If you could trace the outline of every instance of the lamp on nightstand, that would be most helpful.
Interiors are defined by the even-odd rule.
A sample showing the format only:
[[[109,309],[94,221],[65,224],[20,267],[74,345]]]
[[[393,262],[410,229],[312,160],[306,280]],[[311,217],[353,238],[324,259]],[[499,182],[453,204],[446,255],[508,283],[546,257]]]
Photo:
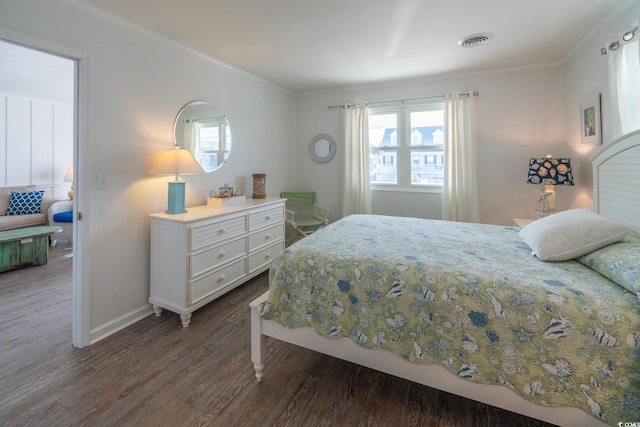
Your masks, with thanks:
[[[555,158],[549,154],[544,158],[531,158],[529,162],[529,167],[527,183],[540,185],[539,196],[535,209],[537,213],[538,219],[544,217],[554,212],[555,194],[552,186],[559,185],[573,186],[574,184],[570,158]]]
[[[66,170],[63,180],[63,182],[71,182],[70,191],[69,189],[68,196],[71,201],[72,200],[74,195],[73,190],[73,168],[69,166]]]
[[[176,146],[175,148],[166,150],[162,155],[156,165],[151,169],[150,174],[155,175],[174,175],[176,180],[168,182],[168,207],[165,212],[169,214],[176,214],[188,212],[185,208],[185,182],[180,180],[179,174],[193,174],[204,173],[204,171],[189,151]]]

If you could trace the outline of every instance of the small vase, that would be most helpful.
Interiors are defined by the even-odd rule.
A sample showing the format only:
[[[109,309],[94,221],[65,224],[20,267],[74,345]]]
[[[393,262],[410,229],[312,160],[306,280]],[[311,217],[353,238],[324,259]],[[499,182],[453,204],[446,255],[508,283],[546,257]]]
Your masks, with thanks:
[[[266,189],[265,184],[266,178],[266,174],[253,174],[253,193],[252,198],[257,199],[262,199],[266,198]]]

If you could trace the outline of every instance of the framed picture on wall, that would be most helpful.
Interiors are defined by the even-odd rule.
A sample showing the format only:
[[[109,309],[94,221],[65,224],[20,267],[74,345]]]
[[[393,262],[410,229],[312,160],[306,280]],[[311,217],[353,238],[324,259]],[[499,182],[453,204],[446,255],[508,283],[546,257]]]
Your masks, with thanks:
[[[581,128],[582,144],[599,145],[602,143],[601,132],[601,124],[600,93],[594,96],[586,99],[582,102],[580,107],[581,115]]]

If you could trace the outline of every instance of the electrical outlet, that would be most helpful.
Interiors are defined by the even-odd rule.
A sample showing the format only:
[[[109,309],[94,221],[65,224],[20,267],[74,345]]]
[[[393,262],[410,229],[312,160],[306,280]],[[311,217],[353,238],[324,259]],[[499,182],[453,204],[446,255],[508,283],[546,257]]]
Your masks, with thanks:
[[[106,190],[107,188],[107,177],[104,175],[97,175],[97,190]]]

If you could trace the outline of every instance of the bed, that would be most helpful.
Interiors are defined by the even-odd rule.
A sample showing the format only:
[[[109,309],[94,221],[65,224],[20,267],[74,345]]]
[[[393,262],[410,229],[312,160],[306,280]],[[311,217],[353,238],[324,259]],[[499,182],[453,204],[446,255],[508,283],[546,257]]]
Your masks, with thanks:
[[[640,407],[640,272],[640,131],[606,145],[592,157],[594,181],[594,206],[599,215],[586,210],[572,210],[554,215],[552,220],[539,220],[524,228],[356,214],[342,219],[287,248],[273,263],[269,272],[270,290],[251,303],[252,358],[258,382],[263,379],[268,336],[461,396],[562,426],[616,425],[620,422],[639,422]],[[570,240],[577,236],[554,236],[577,229],[579,244]],[[572,241],[569,248],[558,248],[557,240]]]

